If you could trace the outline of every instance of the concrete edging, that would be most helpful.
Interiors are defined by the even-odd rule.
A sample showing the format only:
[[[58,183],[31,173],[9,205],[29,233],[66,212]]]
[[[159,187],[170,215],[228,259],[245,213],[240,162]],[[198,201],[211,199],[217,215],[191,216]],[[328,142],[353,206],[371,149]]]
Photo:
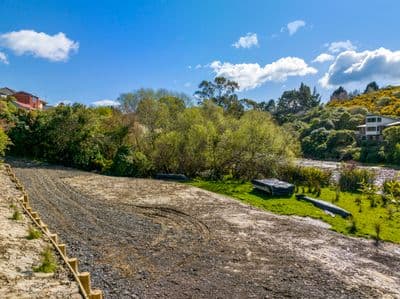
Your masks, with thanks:
[[[53,245],[56,250],[61,257],[65,264],[72,274],[79,287],[81,295],[86,299],[103,299],[103,291],[96,289],[91,288],[90,272],[79,272],[78,265],[78,258],[68,258],[65,244],[61,244],[57,234],[51,233],[48,227],[41,219],[38,212],[33,211],[29,203],[29,198],[23,186],[13,171],[10,165],[3,163],[7,174],[10,176],[11,180],[15,185],[17,190],[20,190],[24,195],[18,200],[22,207],[24,211],[34,223],[50,241]]]

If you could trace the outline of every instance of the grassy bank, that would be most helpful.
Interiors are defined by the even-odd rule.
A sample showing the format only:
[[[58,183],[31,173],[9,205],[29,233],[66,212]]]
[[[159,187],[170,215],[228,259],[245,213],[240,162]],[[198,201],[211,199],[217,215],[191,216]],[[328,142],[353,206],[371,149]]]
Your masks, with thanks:
[[[278,214],[287,215],[295,215],[319,219],[331,225],[332,230],[348,235],[376,238],[376,224],[380,225],[380,237],[382,240],[400,243],[400,211],[395,206],[391,205],[390,208],[396,211],[389,220],[388,208],[383,207],[379,203],[377,207],[371,208],[369,200],[362,200],[360,206],[356,204],[356,199],[360,198],[360,194],[341,192],[339,201],[335,204],[351,212],[356,225],[356,231],[351,231],[352,221],[349,219],[344,219],[339,216],[333,217],[327,214],[322,210],[306,202],[296,200],[294,196],[289,198],[275,197],[270,197],[261,192],[254,190],[250,182],[227,181],[210,181],[196,180],[189,183],[194,186],[225,195],[238,199],[243,202]],[[332,203],[335,199],[335,191],[328,188],[323,188],[319,198]]]

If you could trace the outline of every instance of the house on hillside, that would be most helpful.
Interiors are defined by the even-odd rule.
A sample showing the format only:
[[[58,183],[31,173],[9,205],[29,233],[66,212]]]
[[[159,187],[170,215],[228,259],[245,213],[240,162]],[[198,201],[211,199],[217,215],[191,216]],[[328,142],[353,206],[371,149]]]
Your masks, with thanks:
[[[13,103],[18,107],[23,109],[34,110],[42,110],[46,104],[46,102],[34,95],[27,92],[21,91],[13,94],[11,95],[17,100]]]
[[[34,95],[27,92],[21,91],[17,92],[7,87],[2,87],[4,88],[0,88],[0,98],[14,97],[15,101],[13,99],[12,103],[19,108],[29,110],[41,110],[45,108],[46,102]]]
[[[382,133],[385,128],[388,127],[400,125],[400,120],[394,118],[378,115],[372,114],[368,114],[365,120],[365,124],[358,126],[359,130],[357,136],[362,140],[382,140],[383,136]]]
[[[8,96],[12,96],[15,92],[15,91],[7,87],[3,87],[5,88],[0,88],[0,97],[2,98],[6,98]]]

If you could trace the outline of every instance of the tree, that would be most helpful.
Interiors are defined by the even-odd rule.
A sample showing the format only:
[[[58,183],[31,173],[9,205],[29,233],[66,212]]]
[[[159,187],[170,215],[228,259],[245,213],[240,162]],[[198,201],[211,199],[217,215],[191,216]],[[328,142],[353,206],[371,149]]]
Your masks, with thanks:
[[[366,87],[364,91],[364,95],[365,94],[379,90],[379,88],[378,84],[374,81],[372,82],[370,82]]]
[[[126,93],[122,93],[117,99],[123,112],[136,112],[137,109],[140,102],[146,100],[160,100],[161,98],[165,98],[172,97],[180,99],[184,104],[185,107],[191,105],[191,98],[185,94],[171,91],[164,89],[160,89],[156,90],[149,88],[142,88],[135,91]]]
[[[339,100],[345,100],[349,99],[349,96],[346,90],[341,86],[335,90],[332,94],[330,98],[331,101],[336,99]]]
[[[316,107],[320,104],[321,98],[314,87],[312,94],[310,88],[302,82],[298,90],[294,90],[284,91],[282,95],[279,99],[276,108],[276,112],[275,114],[279,122],[282,123],[293,119],[290,117],[298,113],[307,111],[314,107]]]
[[[204,80],[199,85],[199,90],[194,93],[199,99],[199,104],[202,104],[205,100],[210,100],[216,104],[224,109],[224,111],[237,117],[239,117],[244,113],[244,108],[236,93],[235,93],[239,88],[238,83],[227,79],[223,77],[216,77],[213,82]]]
[[[383,131],[384,147],[384,151],[386,160],[391,163],[400,164],[400,127],[396,126],[387,128]]]

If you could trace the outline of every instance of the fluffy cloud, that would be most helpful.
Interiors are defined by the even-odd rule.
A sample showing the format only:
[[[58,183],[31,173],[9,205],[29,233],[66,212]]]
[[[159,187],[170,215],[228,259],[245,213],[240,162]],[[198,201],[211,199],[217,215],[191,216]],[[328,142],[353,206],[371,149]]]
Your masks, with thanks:
[[[251,89],[255,88],[268,81],[284,81],[291,76],[303,76],[317,73],[316,69],[308,66],[303,59],[295,57],[285,57],[266,65],[263,67],[256,63],[240,64],[222,63],[219,61],[215,61],[210,64],[210,66],[217,76],[222,76],[235,81],[239,84],[241,90]]]
[[[1,52],[0,53],[0,63],[8,64],[9,63],[7,57],[5,53]]]
[[[22,30],[5,33],[0,35],[0,44],[4,47],[8,48],[18,55],[29,54],[38,57],[47,59],[51,61],[64,61],[68,59],[70,54],[77,51],[79,47],[79,43],[73,41],[67,38],[65,34],[61,32],[54,35],[49,35],[45,33],[31,30]]]
[[[118,106],[119,104],[119,102],[113,100],[105,99],[104,100],[100,100],[98,101],[92,102],[92,105],[97,106]]]
[[[343,85],[352,82],[361,82],[374,79],[384,80],[388,82],[400,82],[400,51],[392,51],[384,48],[380,48],[375,50],[359,52],[353,51],[346,51],[339,54],[330,66],[328,71],[318,82],[324,87]]]
[[[306,24],[306,22],[302,20],[296,20],[287,24],[287,29],[289,33],[289,35],[292,35],[296,33],[300,28],[305,26]]]
[[[334,60],[335,57],[332,55],[325,53],[323,53],[319,55],[311,62],[316,63],[323,63],[325,62]]]
[[[258,46],[258,41],[257,34],[255,33],[247,33],[247,35],[239,38],[239,40],[232,45],[233,47],[238,48],[250,48],[254,46]]]
[[[339,41],[325,44],[325,45],[331,53],[338,53],[344,51],[356,50],[357,48],[355,45],[354,46],[350,40],[345,40],[347,41]]]

